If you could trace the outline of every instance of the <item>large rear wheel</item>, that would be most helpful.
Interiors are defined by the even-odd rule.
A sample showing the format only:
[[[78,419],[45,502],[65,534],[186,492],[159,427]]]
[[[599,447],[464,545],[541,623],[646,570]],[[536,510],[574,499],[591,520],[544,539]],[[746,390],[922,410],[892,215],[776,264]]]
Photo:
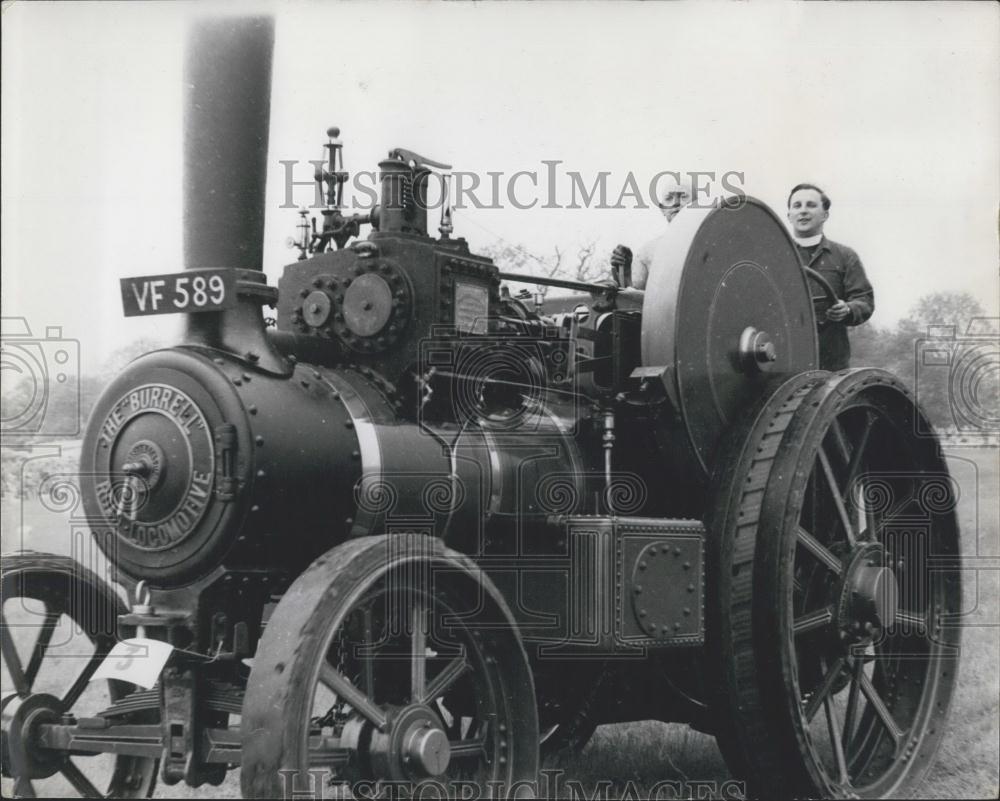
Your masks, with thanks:
[[[813,797],[883,797],[911,792],[929,767],[942,735],[957,668],[960,631],[954,621],[960,609],[959,535],[955,511],[957,493],[935,440],[918,435],[929,428],[911,397],[893,376],[878,370],[857,370],[791,385],[749,431],[744,469],[719,490],[734,504],[715,533],[723,540],[719,569],[726,578],[717,638],[731,644],[718,687],[721,709],[733,713],[725,752],[734,772],[747,779],[750,795]]]

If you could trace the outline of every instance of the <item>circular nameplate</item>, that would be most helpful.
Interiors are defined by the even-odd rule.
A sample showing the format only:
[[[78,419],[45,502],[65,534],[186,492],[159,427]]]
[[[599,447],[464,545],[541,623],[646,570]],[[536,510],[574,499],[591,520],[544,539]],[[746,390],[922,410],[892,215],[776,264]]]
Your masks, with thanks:
[[[213,435],[201,410],[187,394],[173,387],[162,384],[147,384],[128,390],[111,408],[101,425],[98,443],[98,466],[102,475],[96,482],[97,499],[103,516],[116,526],[118,536],[133,547],[154,552],[171,548],[191,535],[211,503],[215,466]]]

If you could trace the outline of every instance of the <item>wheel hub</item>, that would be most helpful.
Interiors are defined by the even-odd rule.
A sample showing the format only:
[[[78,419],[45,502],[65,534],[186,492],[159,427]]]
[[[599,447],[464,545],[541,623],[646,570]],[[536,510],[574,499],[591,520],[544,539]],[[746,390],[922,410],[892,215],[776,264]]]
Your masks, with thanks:
[[[739,339],[738,350],[740,366],[749,376],[759,372],[769,372],[778,358],[778,351],[769,333],[748,325],[742,332]]]
[[[443,775],[449,766],[451,751],[448,738],[436,713],[427,706],[416,704],[399,709],[384,732],[373,729],[369,745],[371,762],[377,775],[409,780],[429,778]]]
[[[433,727],[430,723],[424,723],[409,730],[404,738],[404,761],[414,766],[428,776],[441,775],[446,770],[450,755],[450,747],[446,735],[441,729]]]
[[[836,623],[841,639],[853,643],[871,638],[894,624],[898,603],[898,584],[892,569],[886,566],[885,551],[880,543],[865,543],[858,546],[846,562],[846,568],[839,590]]]
[[[40,693],[21,698],[16,696],[4,700],[2,716],[4,775],[15,775],[31,780],[48,778],[60,770],[65,754],[37,747],[37,727],[42,724],[60,722],[62,711],[60,699],[48,694]]]

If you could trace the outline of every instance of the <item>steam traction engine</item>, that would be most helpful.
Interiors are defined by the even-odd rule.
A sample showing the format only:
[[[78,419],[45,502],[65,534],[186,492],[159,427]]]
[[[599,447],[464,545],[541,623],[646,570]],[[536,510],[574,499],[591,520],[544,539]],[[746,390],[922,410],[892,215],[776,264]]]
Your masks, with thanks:
[[[272,797],[348,784],[357,792],[437,782],[458,795],[467,782],[499,796],[536,777],[540,760],[583,745],[599,723],[652,718],[687,722],[716,736],[732,771],[754,795],[884,796],[914,787],[936,748],[955,676],[958,635],[947,619],[959,605],[958,530],[946,467],[918,407],[894,377],[872,368],[829,374],[816,370],[815,317],[808,281],[779,219],[752,197],[726,208],[684,210],[657,254],[647,290],[505,275],[453,234],[446,204],[437,239],[428,234],[426,197],[436,163],[401,149],[380,162],[381,203],[367,215],[345,215],[340,132],[331,128],[326,167],[317,174],[327,202],[321,227],[302,219],[299,261],[286,267],[275,290],[260,271],[271,33],[266,23],[206,25],[191,48],[186,177],[186,273],[122,281],[126,312],[188,311],[184,343],[140,357],[111,382],[94,410],[82,449],[81,490],[94,537],[115,568],[120,595],[92,572],[61,557],[24,554],[4,560],[3,772],[21,796],[60,776],[83,795],[149,796],[155,781],[217,784],[238,765],[244,795]],[[91,649],[62,687],[42,687],[41,668],[67,620],[83,631]],[[509,294],[511,281],[560,284],[577,294],[538,308]],[[82,700],[96,687],[107,689],[104,707],[87,707]],[[263,306],[277,307],[276,328],[265,327]]]

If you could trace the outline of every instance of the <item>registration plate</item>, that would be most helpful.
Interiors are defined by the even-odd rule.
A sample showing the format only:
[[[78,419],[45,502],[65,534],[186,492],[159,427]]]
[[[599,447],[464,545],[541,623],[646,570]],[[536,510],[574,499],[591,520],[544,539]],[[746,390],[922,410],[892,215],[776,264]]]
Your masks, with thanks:
[[[125,317],[164,314],[218,311],[232,307],[237,299],[234,272],[227,269],[200,269],[185,271],[181,273],[134,277],[121,279],[121,291]]]

